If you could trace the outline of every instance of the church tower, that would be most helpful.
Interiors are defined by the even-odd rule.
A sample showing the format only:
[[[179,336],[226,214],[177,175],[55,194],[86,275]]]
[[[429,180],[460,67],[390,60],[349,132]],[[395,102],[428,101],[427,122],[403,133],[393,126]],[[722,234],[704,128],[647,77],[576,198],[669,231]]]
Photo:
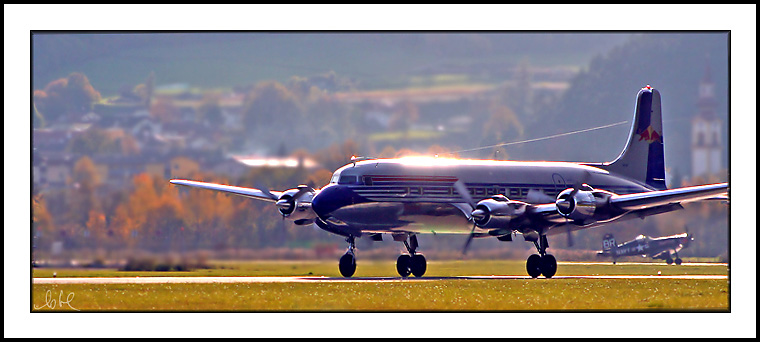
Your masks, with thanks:
[[[697,103],[698,113],[692,121],[692,177],[700,176],[705,177],[712,174],[717,174],[722,168],[721,159],[721,128],[722,122],[718,117],[716,112],[717,102],[715,98],[715,85],[712,79],[709,64],[707,64],[704,76],[699,85],[699,95]]]

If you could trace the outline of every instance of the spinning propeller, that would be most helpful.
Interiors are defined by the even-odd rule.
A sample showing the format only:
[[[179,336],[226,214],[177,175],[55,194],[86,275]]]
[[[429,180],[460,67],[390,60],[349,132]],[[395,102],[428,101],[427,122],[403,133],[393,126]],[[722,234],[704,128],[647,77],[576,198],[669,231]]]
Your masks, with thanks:
[[[555,201],[558,208],[562,208],[566,211],[570,211],[575,204],[573,198],[581,188],[585,186],[588,187],[587,183],[591,176],[590,172],[584,169],[584,173],[581,179],[575,183],[572,191],[568,195],[568,196],[561,199],[559,198]],[[568,217],[563,215],[565,218],[565,225],[567,236],[567,241],[568,247],[572,247],[574,244],[572,233],[572,230],[568,227],[569,223]]]
[[[459,194],[471,208],[471,214],[469,219],[473,221],[473,227],[463,248],[463,254],[465,254],[471,242],[474,237],[474,231],[476,227],[476,218],[482,218],[485,214],[485,212],[481,210],[476,210],[477,203],[473,199],[470,194],[463,182],[461,180],[457,180],[453,185],[455,189]]]

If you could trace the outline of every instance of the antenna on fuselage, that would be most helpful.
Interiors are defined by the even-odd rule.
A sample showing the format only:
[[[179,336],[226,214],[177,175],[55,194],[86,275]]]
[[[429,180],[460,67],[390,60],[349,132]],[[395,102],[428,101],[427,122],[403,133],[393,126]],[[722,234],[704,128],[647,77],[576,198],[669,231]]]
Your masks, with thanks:
[[[524,140],[520,141],[503,143],[493,145],[485,146],[469,149],[461,150],[457,151],[447,152],[449,154],[456,154],[464,152],[470,152],[477,151],[490,148],[501,147],[538,141],[550,139],[569,135],[576,134],[607,128],[621,125],[629,123],[629,121],[622,121],[615,123],[601,126],[585,129],[557,134],[543,137]]]

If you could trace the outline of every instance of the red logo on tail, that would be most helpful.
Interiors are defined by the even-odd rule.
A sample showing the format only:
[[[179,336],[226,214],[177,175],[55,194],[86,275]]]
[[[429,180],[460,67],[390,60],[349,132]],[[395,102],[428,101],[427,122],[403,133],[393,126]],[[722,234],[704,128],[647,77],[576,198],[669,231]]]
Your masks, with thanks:
[[[661,136],[658,132],[653,129],[651,125],[647,128],[647,129],[639,133],[640,136],[639,141],[643,141],[642,140],[646,141],[650,143],[660,141],[658,142],[662,142]]]

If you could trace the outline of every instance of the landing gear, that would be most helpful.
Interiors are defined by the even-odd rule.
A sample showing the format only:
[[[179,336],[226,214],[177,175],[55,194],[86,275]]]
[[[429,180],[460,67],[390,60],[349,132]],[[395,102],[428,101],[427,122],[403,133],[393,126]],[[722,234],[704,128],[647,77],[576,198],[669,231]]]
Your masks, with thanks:
[[[398,257],[396,265],[397,271],[401,277],[407,277],[410,273],[411,275],[411,256],[407,254],[403,254]]]
[[[528,274],[533,278],[537,278],[541,273],[541,267],[540,269],[541,260],[541,256],[537,254],[532,254],[527,260],[526,266]]]
[[[556,274],[557,266],[556,258],[550,254],[546,254],[546,249],[548,246],[548,241],[545,235],[541,235],[538,241],[533,241],[539,253],[531,255],[527,260],[526,267],[528,273],[532,278],[536,278],[542,274],[547,278],[550,278]]]
[[[675,253],[676,258],[675,260],[675,264],[677,265],[681,265],[682,263],[682,258],[681,260],[677,253]]]
[[[411,235],[409,244],[404,238],[403,242],[409,254],[403,254],[398,257],[396,266],[399,276],[406,277],[413,273],[415,277],[422,277],[426,271],[426,260],[424,256],[416,252],[417,247],[419,246],[417,240],[416,235]]]
[[[340,258],[339,263],[339,269],[341,274],[345,277],[351,277],[355,273],[356,267],[356,260],[354,252],[355,248],[354,236],[350,236],[345,240],[349,243],[349,247],[346,253]]]
[[[411,273],[417,277],[422,277],[426,271],[426,260],[424,256],[420,254],[416,254],[412,256],[411,261]]]
[[[673,260],[669,255],[666,259],[666,263],[669,265],[673,264]]]
[[[553,255],[549,254],[545,254],[545,255],[541,257],[541,262],[540,264],[541,272],[546,278],[550,278],[556,274],[557,268],[557,264],[556,259]]]

